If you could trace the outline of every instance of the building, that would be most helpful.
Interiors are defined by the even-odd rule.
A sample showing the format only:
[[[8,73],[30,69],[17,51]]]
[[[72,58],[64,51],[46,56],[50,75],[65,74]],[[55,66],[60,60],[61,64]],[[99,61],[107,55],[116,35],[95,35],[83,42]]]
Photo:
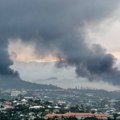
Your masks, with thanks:
[[[108,115],[106,114],[99,114],[85,113],[75,113],[67,112],[69,113],[61,114],[47,114],[45,117],[46,120],[50,119],[48,118],[52,118],[56,117],[60,119],[61,118],[62,120],[63,117],[67,118],[71,117],[75,117],[79,120],[83,119],[87,117],[95,117],[99,119],[100,120],[107,120],[108,119]]]

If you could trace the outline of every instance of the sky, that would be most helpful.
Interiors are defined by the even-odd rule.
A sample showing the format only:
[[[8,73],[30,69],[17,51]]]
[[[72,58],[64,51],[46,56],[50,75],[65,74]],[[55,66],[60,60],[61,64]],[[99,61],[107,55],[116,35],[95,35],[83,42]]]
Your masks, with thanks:
[[[0,0],[0,66],[0,79],[5,81],[9,76],[9,80],[13,79],[17,79],[43,84],[53,84],[61,87],[68,88],[72,87],[73,88],[78,87],[76,88],[84,87],[104,89],[111,90],[115,90],[119,89],[120,85],[120,49],[119,45],[120,33],[119,35],[120,27],[120,1],[118,0],[65,0],[45,0],[47,1],[39,0],[4,0]]]

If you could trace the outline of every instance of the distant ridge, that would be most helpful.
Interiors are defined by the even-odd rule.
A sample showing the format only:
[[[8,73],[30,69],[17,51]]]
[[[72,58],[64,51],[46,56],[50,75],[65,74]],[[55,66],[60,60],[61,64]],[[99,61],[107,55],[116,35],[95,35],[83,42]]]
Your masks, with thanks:
[[[6,89],[10,88],[8,89],[23,89],[21,88],[26,89],[62,89],[58,87],[53,85],[44,85],[33,83],[18,79],[8,80],[4,80],[0,79],[0,88]]]

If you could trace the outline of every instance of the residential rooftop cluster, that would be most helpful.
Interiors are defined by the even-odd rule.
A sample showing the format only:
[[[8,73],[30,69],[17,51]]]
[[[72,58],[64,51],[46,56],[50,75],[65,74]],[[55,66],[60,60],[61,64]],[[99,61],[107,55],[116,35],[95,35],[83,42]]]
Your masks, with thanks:
[[[102,120],[113,119],[111,120],[117,119],[119,120],[120,116],[120,100],[119,96],[120,92],[118,91],[110,92],[101,90],[79,89],[61,89],[51,90],[47,89],[27,90],[23,89],[19,90],[15,89],[6,89],[8,90],[1,89],[0,96],[1,97],[0,102],[0,120],[44,120],[42,119],[51,120],[61,120],[74,119],[78,120],[91,119],[97,119]]]

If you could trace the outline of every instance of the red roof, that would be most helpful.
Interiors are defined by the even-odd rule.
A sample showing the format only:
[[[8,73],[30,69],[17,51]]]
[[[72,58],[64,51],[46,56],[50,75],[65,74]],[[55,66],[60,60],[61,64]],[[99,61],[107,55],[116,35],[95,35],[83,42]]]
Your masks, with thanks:
[[[47,114],[45,117],[49,118],[54,117],[59,117],[66,116],[64,117],[73,116],[88,116],[92,117],[90,116],[103,117],[107,117],[109,115],[103,114],[99,114],[85,113],[75,113],[67,112],[69,113],[61,114]]]

